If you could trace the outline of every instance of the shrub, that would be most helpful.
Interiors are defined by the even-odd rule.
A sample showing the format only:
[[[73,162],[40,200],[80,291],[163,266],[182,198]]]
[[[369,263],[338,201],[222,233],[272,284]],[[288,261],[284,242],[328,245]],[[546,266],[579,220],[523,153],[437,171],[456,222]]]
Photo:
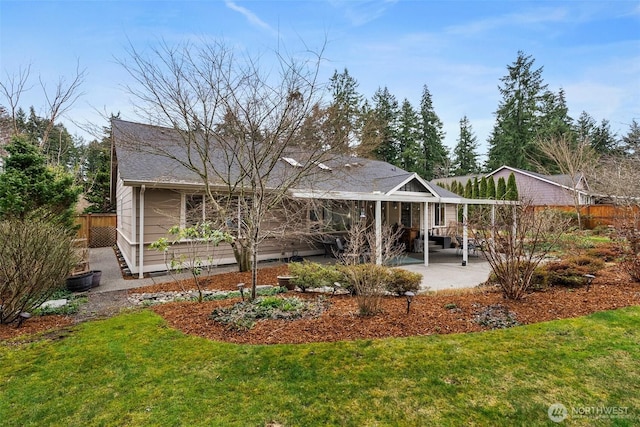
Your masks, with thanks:
[[[636,282],[640,282],[640,256],[633,257],[628,257],[622,264],[622,266],[627,272],[630,276],[632,280]]]
[[[275,296],[268,296],[264,297],[259,297],[252,301],[243,301],[228,307],[217,308],[211,313],[210,318],[227,326],[230,330],[245,331],[252,328],[257,320],[262,319],[279,319],[292,320],[307,317],[317,317],[328,307],[328,301],[323,297],[319,297],[314,300],[304,300],[296,297],[282,298]]]
[[[499,304],[484,307],[476,313],[474,320],[477,324],[493,329],[502,329],[520,325],[520,324],[516,319],[516,314],[508,309],[508,308]]]
[[[372,264],[359,264],[357,265],[345,265],[339,270],[343,272],[346,279],[347,283],[354,291],[359,309],[360,315],[372,315],[379,312],[382,299],[386,291],[386,287],[391,279],[391,273],[389,268],[380,265]]]
[[[585,255],[570,257],[559,261],[547,263],[544,267],[548,276],[548,285],[576,287],[581,286],[585,283],[585,274],[594,274],[604,267],[604,261],[597,258]]]
[[[309,288],[314,288],[318,287],[331,286],[336,282],[344,282],[344,276],[335,265],[324,265],[317,263],[306,261],[299,263],[293,263],[289,264],[289,270],[292,277],[291,282],[300,288],[304,292]]]
[[[419,273],[411,272],[403,269],[395,268],[390,270],[390,278],[386,288],[387,291],[398,296],[402,296],[406,292],[417,292],[420,286],[422,279],[422,275]]]
[[[65,289],[54,291],[54,293],[47,299],[53,300],[60,299],[66,299],[68,303],[60,307],[39,307],[34,310],[34,314],[39,316],[50,315],[70,315],[78,313],[80,306],[88,301],[87,296],[80,296],[72,292]]]
[[[599,245],[593,248],[587,250],[586,253],[588,256],[598,258],[606,262],[614,262],[622,256],[622,250],[620,247],[613,244],[607,244],[605,245]]]
[[[77,261],[72,249],[72,237],[66,229],[49,220],[42,212],[38,211],[26,219],[9,218],[0,222],[0,282],[0,323],[10,323],[17,319],[21,312],[34,310],[50,297],[55,290],[64,287],[66,279]]]

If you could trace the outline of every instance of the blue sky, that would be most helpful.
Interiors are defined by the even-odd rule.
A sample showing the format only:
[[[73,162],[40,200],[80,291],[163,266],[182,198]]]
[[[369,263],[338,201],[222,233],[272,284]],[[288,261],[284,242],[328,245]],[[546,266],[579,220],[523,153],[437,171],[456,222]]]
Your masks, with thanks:
[[[498,90],[499,79],[506,74],[506,66],[515,60],[519,50],[535,58],[535,65],[544,67],[543,78],[551,90],[565,89],[571,117],[577,118],[584,109],[598,121],[608,119],[614,132],[625,134],[632,119],[640,120],[640,1],[461,1],[402,0],[226,1],[221,0],[163,1],[22,1],[0,0],[0,79],[31,63],[33,88],[24,95],[21,105],[26,109],[32,104],[38,112],[43,111],[44,101],[37,76],[51,89],[61,76],[72,76],[77,63],[87,71],[84,94],[62,120],[73,133],[91,138],[74,124],[89,122],[102,126],[107,124],[98,113],[121,112],[123,119],[137,120],[126,92],[122,88],[130,79],[115,59],[126,59],[126,48],[130,42],[136,49],[145,49],[162,39],[170,43],[207,38],[223,38],[228,45],[238,46],[254,52],[269,52],[280,44],[292,52],[301,51],[303,42],[313,48],[319,48],[327,41],[322,73],[327,81],[335,69],[341,71],[346,67],[359,84],[359,91],[369,99],[377,88],[387,86],[400,104],[405,97],[418,108],[423,85],[427,85],[432,94],[435,110],[444,123],[446,145],[453,148],[459,133],[459,120],[467,114],[484,153],[500,97]]]

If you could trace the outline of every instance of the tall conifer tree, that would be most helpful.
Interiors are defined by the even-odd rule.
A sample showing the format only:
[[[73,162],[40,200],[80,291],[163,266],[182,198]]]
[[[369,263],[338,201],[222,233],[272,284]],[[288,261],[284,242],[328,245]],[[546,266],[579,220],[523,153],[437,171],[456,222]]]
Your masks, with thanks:
[[[470,123],[466,115],[460,121],[460,133],[455,147],[453,151],[453,163],[454,175],[460,176],[478,173],[479,169],[478,158],[479,156],[477,152],[478,146],[477,138],[474,134]]]
[[[487,169],[493,170],[501,166],[506,165],[527,170],[531,170],[531,163],[529,159],[537,138],[538,120],[543,95],[547,89],[547,85],[543,83],[542,74],[543,68],[534,68],[534,59],[519,51],[516,61],[507,67],[508,74],[501,78],[502,85],[498,87],[502,98],[496,112],[496,123],[489,140],[489,147]]]
[[[445,134],[443,130],[443,124],[434,109],[431,95],[426,84],[424,85],[421,99],[419,115],[420,120],[419,131],[420,139],[422,146],[422,166],[417,172],[423,177],[428,180],[448,175],[448,168],[449,162],[447,149],[443,144]]]

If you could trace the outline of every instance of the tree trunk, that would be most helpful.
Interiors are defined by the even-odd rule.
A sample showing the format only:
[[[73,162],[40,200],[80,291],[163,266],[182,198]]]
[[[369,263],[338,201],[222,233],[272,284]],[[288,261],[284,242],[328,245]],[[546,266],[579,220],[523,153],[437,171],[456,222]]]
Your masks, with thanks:
[[[244,272],[249,271],[251,267],[251,253],[250,248],[243,245],[239,245],[237,242],[232,245],[234,253],[234,256],[237,262],[239,271]]]

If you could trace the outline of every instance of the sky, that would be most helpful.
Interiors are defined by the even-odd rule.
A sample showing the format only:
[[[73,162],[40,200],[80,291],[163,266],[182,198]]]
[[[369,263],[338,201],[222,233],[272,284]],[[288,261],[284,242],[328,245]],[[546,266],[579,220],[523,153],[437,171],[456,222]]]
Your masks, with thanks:
[[[275,49],[285,47],[288,52],[302,52],[305,46],[314,49],[325,48],[320,77],[327,82],[334,72],[346,70],[358,81],[358,91],[369,100],[378,88],[387,87],[400,104],[406,97],[417,110],[424,85],[428,85],[434,108],[444,125],[445,145],[452,149],[459,136],[459,120],[467,115],[484,156],[500,99],[499,84],[520,51],[534,59],[534,68],[543,67],[542,78],[552,91],[565,90],[570,117],[577,118],[584,110],[599,122],[605,118],[618,135],[625,135],[633,118],[640,122],[640,1],[515,1],[350,0],[272,1],[267,0],[105,1],[54,1],[0,0],[0,78],[3,82],[29,65],[32,77],[20,103],[26,111],[31,105],[41,115],[46,105],[41,83],[51,92],[60,79],[70,79],[78,67],[87,71],[81,96],[61,120],[72,133],[89,141],[95,137],[85,129],[109,124],[104,117],[119,112],[124,120],[141,121],[124,87],[132,81],[119,62],[128,59],[127,49],[148,50],[162,41],[172,44],[222,39],[226,45],[269,59]]]

